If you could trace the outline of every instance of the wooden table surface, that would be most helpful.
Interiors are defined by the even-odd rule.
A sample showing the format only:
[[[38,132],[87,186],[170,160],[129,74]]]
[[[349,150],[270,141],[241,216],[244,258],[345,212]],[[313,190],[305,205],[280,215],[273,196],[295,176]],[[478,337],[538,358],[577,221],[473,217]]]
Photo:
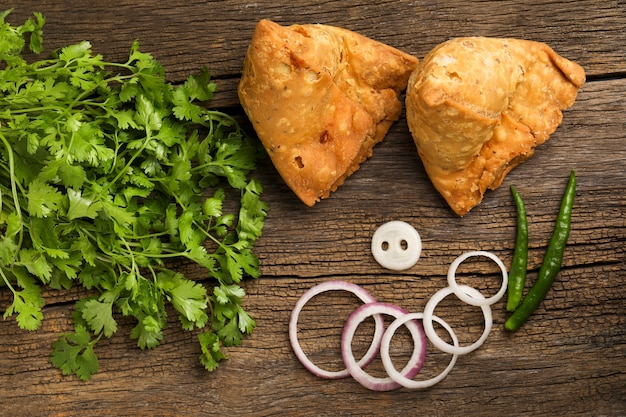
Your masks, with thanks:
[[[428,181],[403,117],[396,123],[370,159],[330,198],[309,209],[296,199],[267,160],[253,174],[263,183],[269,211],[264,232],[255,249],[261,260],[262,278],[245,281],[245,308],[257,321],[257,329],[238,347],[227,349],[229,359],[211,374],[198,363],[199,347],[194,336],[180,329],[173,314],[162,345],[150,351],[140,351],[128,336],[133,323],[122,321],[117,334],[97,345],[101,371],[86,383],[61,373],[49,363],[52,342],[71,328],[72,303],[83,294],[79,291],[46,291],[43,327],[33,333],[19,330],[13,318],[0,322],[0,416],[346,415],[626,416],[626,101],[626,4],[622,1],[379,1],[349,0],[341,2],[269,1],[95,1],[7,0],[2,7],[15,9],[8,20],[18,24],[36,10],[46,15],[45,44],[47,51],[86,39],[109,60],[123,61],[134,38],[164,65],[170,81],[176,84],[206,64],[220,89],[211,105],[242,116],[235,89],[255,23],[264,17],[282,24],[323,23],[348,28],[421,58],[436,45],[455,36],[514,37],[542,41],[585,68],[588,77],[574,105],[564,113],[563,123],[530,160],[513,171],[498,190],[488,193],[483,203],[463,218],[456,217]],[[494,328],[483,347],[460,358],[449,376],[431,389],[413,391],[406,389],[380,393],[367,390],[352,379],[330,381],[317,378],[303,368],[290,349],[287,330],[290,311],[301,294],[315,284],[338,278],[364,286],[379,301],[392,302],[411,311],[422,311],[427,299],[446,284],[446,270],[454,258],[468,250],[490,250],[510,264],[515,238],[515,209],[508,187],[514,184],[525,197],[530,223],[530,278],[535,277],[555,220],[558,204],[571,169],[577,171],[578,183],[570,237],[561,272],[550,293],[527,325],[512,335],[502,328],[507,316],[502,301],[493,306]],[[311,357],[329,367],[341,367],[338,337],[347,314],[359,304],[349,295],[331,294],[316,298],[301,317],[301,341]],[[375,228],[389,220],[407,220],[421,233],[424,251],[416,267],[395,273],[379,267],[368,250]],[[440,312],[468,341],[482,332],[480,311],[450,304]],[[0,291],[0,313],[5,309],[9,298],[6,288]],[[204,278],[203,271],[187,266],[186,273],[193,278]],[[443,359],[433,355],[430,371],[435,372]],[[396,348],[411,350],[409,343]]]

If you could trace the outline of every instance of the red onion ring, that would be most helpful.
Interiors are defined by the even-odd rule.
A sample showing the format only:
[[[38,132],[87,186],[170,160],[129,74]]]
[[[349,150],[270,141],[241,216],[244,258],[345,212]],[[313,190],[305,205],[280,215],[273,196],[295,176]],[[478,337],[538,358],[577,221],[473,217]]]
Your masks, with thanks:
[[[297,331],[297,326],[299,315],[305,304],[315,296],[323,292],[335,290],[340,290],[347,291],[352,293],[365,303],[372,303],[376,301],[367,291],[358,285],[343,281],[327,281],[311,288],[304,293],[295,305],[291,313],[289,324],[289,337],[292,348],[296,356],[303,366],[316,376],[328,379],[337,379],[350,376],[350,372],[346,369],[338,371],[330,371],[322,369],[313,363],[307,356],[302,349],[298,340]],[[374,319],[376,324],[372,343],[365,354],[356,364],[357,367],[363,367],[370,363],[376,356],[379,350],[380,342],[385,329],[383,317],[379,315],[374,315]]]
[[[354,379],[367,388],[377,391],[387,391],[399,388],[402,386],[388,377],[382,378],[374,377],[363,370],[355,360],[353,354],[351,345],[354,334],[360,323],[368,316],[386,314],[397,318],[409,314],[406,310],[391,304],[374,302],[362,305],[353,312],[349,317],[344,328],[342,336],[342,356],[346,367]],[[426,339],[422,328],[417,321],[410,321],[405,324],[412,336],[414,344],[414,349],[412,355],[404,369],[400,373],[407,378],[413,378],[420,370],[423,364],[426,353]]]
[[[463,254],[456,258],[452,263],[449,268],[447,276],[448,284],[453,290],[454,294],[460,299],[466,303],[474,306],[491,305],[500,300],[504,295],[506,293],[508,280],[508,275],[506,267],[502,261],[493,253],[485,251],[471,251]],[[456,271],[461,263],[469,257],[475,257],[478,256],[482,256],[490,258],[500,267],[502,274],[502,284],[500,290],[493,296],[489,298],[473,298],[460,289],[458,284],[456,281]]]
[[[416,381],[412,379],[405,377],[401,372],[397,371],[390,357],[389,349],[391,340],[397,329],[408,321],[423,319],[423,313],[409,313],[394,320],[384,333],[381,343],[380,351],[382,362],[387,373],[391,379],[406,388],[413,389],[420,389],[430,387],[438,383],[446,377],[455,365],[459,354],[453,354],[448,366],[437,376],[427,380]],[[433,315],[431,319],[442,325],[447,332],[451,335],[455,348],[459,346],[458,339],[450,326],[443,320],[437,316]]]
[[[461,355],[471,352],[481,346],[488,336],[493,324],[491,309],[489,305],[480,305],[483,312],[485,323],[485,328],[483,333],[477,341],[470,345],[461,347],[451,345],[441,339],[435,331],[432,322],[434,317],[433,312],[438,303],[446,297],[454,292],[451,287],[445,287],[435,293],[427,303],[424,309],[423,316],[423,326],[427,337],[437,348],[447,353]],[[481,293],[472,287],[462,284],[459,288],[468,295],[476,299],[484,299]]]

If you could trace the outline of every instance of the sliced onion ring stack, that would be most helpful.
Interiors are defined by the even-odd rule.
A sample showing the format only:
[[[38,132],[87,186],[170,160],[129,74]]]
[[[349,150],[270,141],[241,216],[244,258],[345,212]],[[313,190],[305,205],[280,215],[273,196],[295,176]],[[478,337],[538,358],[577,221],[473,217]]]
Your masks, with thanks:
[[[398,388],[402,386],[390,378],[381,378],[373,377],[362,369],[355,360],[352,350],[352,340],[356,330],[361,322],[370,316],[379,316],[382,314],[393,316],[397,319],[407,315],[407,311],[397,306],[390,304],[374,302],[362,305],[353,312],[349,317],[343,330],[341,347],[342,349],[342,357],[347,368],[353,378],[367,388],[378,391],[387,391]],[[417,321],[406,321],[406,326],[409,330],[413,339],[414,345],[414,349],[412,355],[407,364],[400,374],[406,378],[413,378],[420,370],[424,362],[426,351],[426,338],[422,328]]]
[[[355,284],[333,280],[315,286],[305,292],[297,302],[291,314],[289,325],[289,336],[291,345],[297,357],[305,368],[319,377],[333,379],[351,376],[366,387],[373,390],[384,391],[402,387],[417,389],[433,386],[445,378],[455,365],[459,355],[470,353],[483,344],[491,330],[493,324],[491,306],[502,298],[505,292],[508,279],[505,266],[497,256],[489,252],[480,251],[462,253],[451,265],[448,271],[448,286],[436,292],[426,304],[423,313],[409,313],[396,305],[377,302],[367,291]],[[299,315],[304,305],[316,295],[329,290],[343,290],[353,293],[365,303],[350,315],[343,329],[341,344],[342,359],[347,368],[340,371],[330,371],[324,370],[313,364],[303,351],[297,339],[297,327]],[[454,294],[462,301],[481,308],[485,322],[485,328],[480,338],[469,346],[460,346],[458,338],[450,326],[442,319],[434,314],[435,307],[449,294]],[[458,285],[455,275],[457,268],[463,261],[472,256],[485,256],[495,261],[502,270],[503,283],[498,293],[486,299],[478,290],[467,285]],[[389,352],[391,340],[398,328],[405,324],[412,336],[414,344],[413,354],[401,372],[392,363]],[[437,348],[452,355],[449,365],[436,377],[426,380],[412,380],[422,368],[426,356],[427,339]],[[364,356],[357,362],[352,351],[352,339],[360,323],[370,316],[374,318],[376,324],[372,342]],[[379,351],[388,378],[373,377],[362,369],[371,362]],[[434,329],[433,322],[439,323],[449,334],[452,340],[452,345],[440,338]],[[383,315],[390,315],[396,318],[385,331]],[[423,327],[418,324],[421,318]]]

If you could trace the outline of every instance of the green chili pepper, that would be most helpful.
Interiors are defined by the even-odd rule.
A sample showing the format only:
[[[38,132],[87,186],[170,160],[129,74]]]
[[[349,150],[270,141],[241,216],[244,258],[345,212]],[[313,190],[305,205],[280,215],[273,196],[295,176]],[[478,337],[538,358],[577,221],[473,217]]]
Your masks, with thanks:
[[[561,267],[564,250],[568,239],[571,225],[571,215],[576,188],[576,180],[575,173],[572,169],[566,190],[562,200],[557,220],[554,231],[549,243],[540,268],[536,281],[517,309],[513,313],[505,323],[506,330],[514,331],[523,325],[528,318],[536,309],[545,297]]]
[[[510,189],[514,199],[517,211],[517,231],[515,247],[512,261],[508,277],[507,301],[506,310],[512,312],[517,308],[521,301],[526,279],[528,251],[528,228],[526,211],[524,202],[515,188],[511,185]]]

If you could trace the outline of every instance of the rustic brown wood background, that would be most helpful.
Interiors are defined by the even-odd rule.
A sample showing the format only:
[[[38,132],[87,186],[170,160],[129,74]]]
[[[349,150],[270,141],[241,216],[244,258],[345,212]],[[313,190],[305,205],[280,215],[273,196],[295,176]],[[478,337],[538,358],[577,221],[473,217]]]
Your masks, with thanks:
[[[257,246],[264,277],[246,282],[246,307],[259,325],[240,347],[228,349],[229,359],[211,374],[198,363],[199,348],[193,335],[179,330],[174,313],[160,348],[141,352],[127,335],[133,323],[123,323],[112,339],[99,342],[100,372],[87,382],[64,376],[48,362],[53,341],[70,328],[73,303],[81,294],[77,291],[46,293],[45,322],[37,332],[20,332],[13,319],[0,321],[0,416],[347,415],[506,416],[626,416],[626,408],[626,80],[626,4],[622,1],[409,1],[393,0],[301,1],[94,1],[8,0],[1,8],[15,8],[9,20],[18,24],[34,11],[42,11],[47,19],[44,42],[48,50],[86,39],[109,60],[124,60],[134,38],[166,67],[169,80],[177,83],[206,64],[221,90],[212,105],[243,115],[235,94],[242,63],[254,26],[259,19],[268,18],[282,24],[323,23],[348,28],[422,58],[433,46],[452,37],[476,35],[523,38],[546,42],[564,56],[583,65],[589,79],[553,137],[532,158],[509,175],[503,185],[463,219],[455,216],[432,188],[417,157],[405,120],[398,121],[372,158],[329,199],[309,209],[297,200],[266,161],[255,174],[265,186],[264,198],[270,208],[263,236]],[[570,169],[576,169],[579,183],[573,217],[573,227],[562,270],[552,290],[531,321],[514,335],[502,329],[507,316],[502,301],[493,307],[494,328],[484,347],[460,359],[450,375],[433,389],[373,393],[352,380],[326,381],[309,374],[296,359],[288,344],[287,325],[291,308],[304,291],[323,280],[342,279],[361,284],[380,301],[392,302],[413,311],[421,310],[429,296],[444,285],[447,267],[455,257],[468,250],[491,250],[509,264],[515,236],[515,209],[507,187],[514,184],[525,198],[530,222],[530,278],[535,277]],[[301,319],[303,345],[313,358],[329,367],[340,367],[338,338],[343,320],[358,303],[347,295],[336,294],[316,298]],[[425,249],[418,265],[405,272],[388,272],[377,265],[369,253],[370,237],[379,224],[391,220],[409,221],[421,233]],[[479,312],[450,303],[438,313],[453,322],[467,341],[482,332]],[[189,276],[202,279],[203,272],[183,265]],[[10,295],[0,290],[0,313],[6,306]],[[441,369],[440,358],[433,355],[429,370]]]

